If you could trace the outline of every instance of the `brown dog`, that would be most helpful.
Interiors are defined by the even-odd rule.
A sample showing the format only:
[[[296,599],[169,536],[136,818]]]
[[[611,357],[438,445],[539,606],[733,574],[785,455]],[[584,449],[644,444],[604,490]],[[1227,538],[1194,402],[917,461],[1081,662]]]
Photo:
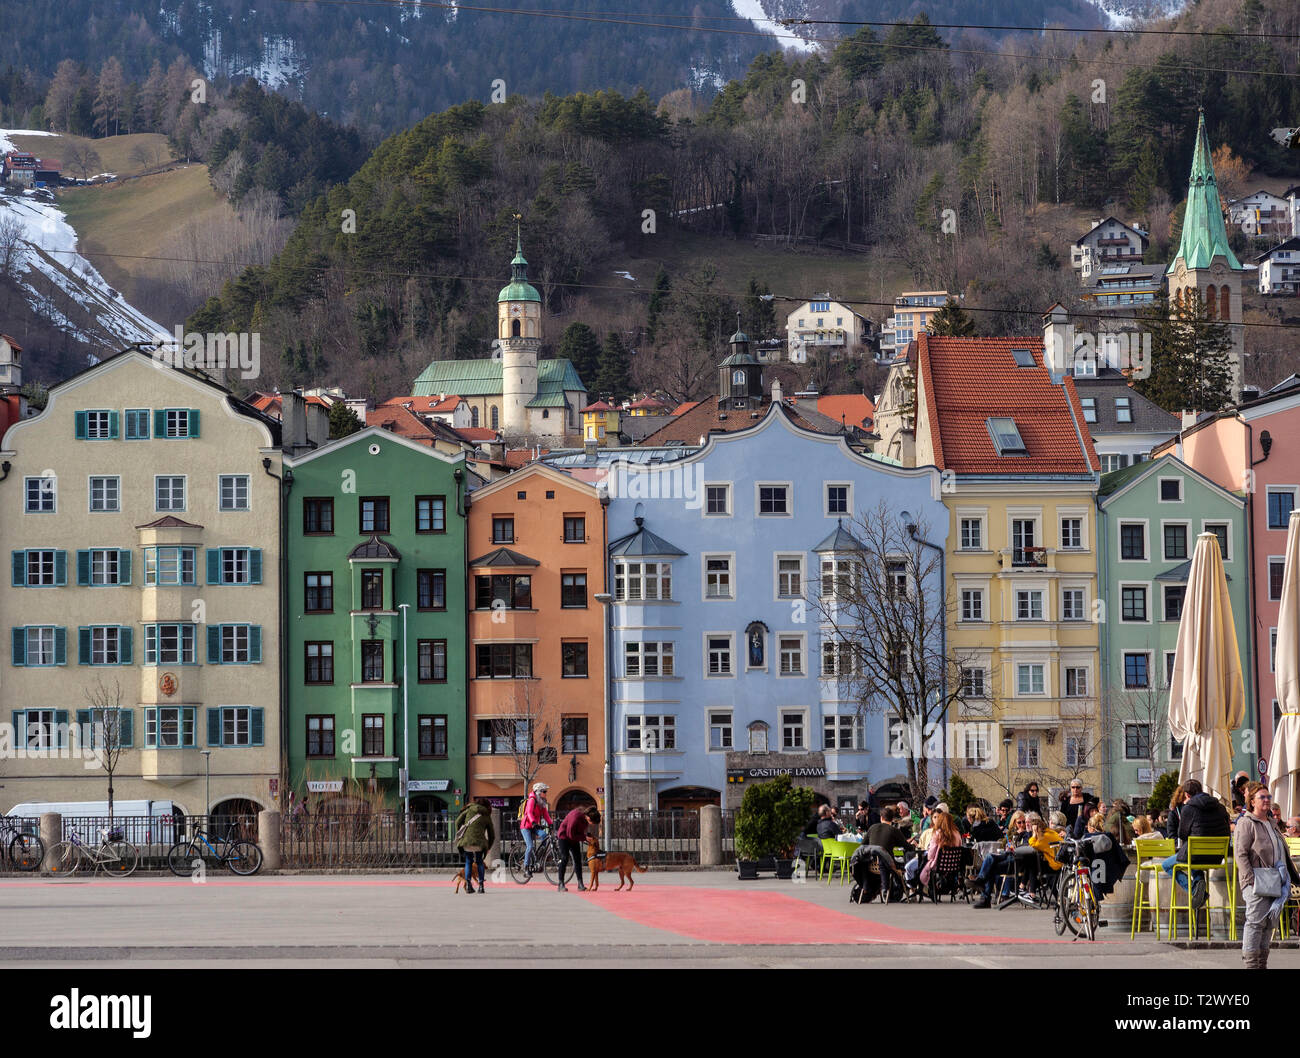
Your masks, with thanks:
[[[455,892],[459,893],[462,887],[465,883],[464,869],[462,868],[457,870],[454,878]]]
[[[589,838],[587,842],[588,850],[588,865],[591,882],[590,891],[597,891],[599,884],[599,873],[603,871],[617,871],[620,876],[620,884],[615,891],[621,890],[626,882],[630,891],[634,886],[633,870],[645,873],[647,867],[637,865],[632,854],[620,852],[606,852],[603,856],[599,855],[599,848],[596,839]]]

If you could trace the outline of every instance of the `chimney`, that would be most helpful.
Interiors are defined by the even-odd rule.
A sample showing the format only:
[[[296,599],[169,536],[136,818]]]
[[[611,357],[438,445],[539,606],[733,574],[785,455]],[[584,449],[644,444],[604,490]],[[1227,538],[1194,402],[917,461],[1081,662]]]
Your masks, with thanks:
[[[772,404],[782,404],[782,388],[779,379],[774,379],[772,386]]]
[[[329,439],[329,411],[323,404],[311,402],[306,405],[306,440],[311,446],[318,447],[326,443]]]
[[[1043,350],[1044,362],[1054,383],[1059,383],[1063,375],[1072,369],[1075,344],[1074,328],[1065,309],[1058,303],[1052,306],[1043,318]]]
[[[595,463],[597,450],[597,441],[594,439],[586,439],[584,442],[584,451],[587,461]]]
[[[293,455],[307,447],[307,437],[306,402],[301,392],[296,390],[281,393],[282,448]]]

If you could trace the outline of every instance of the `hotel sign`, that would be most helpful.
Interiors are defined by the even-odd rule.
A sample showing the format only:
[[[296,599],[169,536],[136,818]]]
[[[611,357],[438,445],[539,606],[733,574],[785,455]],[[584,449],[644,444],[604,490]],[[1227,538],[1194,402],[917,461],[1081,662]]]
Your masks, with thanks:
[[[781,776],[789,776],[793,779],[808,778],[823,778],[827,775],[825,767],[817,766],[809,766],[795,767],[782,767],[750,768],[727,771],[727,781],[733,783],[742,783],[749,780],[756,780],[769,779]]]

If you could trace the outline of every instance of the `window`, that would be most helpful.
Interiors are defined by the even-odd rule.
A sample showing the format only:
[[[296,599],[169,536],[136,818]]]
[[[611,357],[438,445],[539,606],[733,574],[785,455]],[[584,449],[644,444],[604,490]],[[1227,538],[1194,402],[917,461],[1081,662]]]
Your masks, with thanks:
[[[1276,666],[1277,629],[1275,627],[1270,629],[1269,636],[1269,671],[1274,673]]]
[[[960,524],[960,547],[964,550],[981,550],[983,546],[982,537],[983,522],[980,518],[962,518]]]
[[[1017,665],[1017,693],[1021,695],[1039,695],[1045,693],[1044,676],[1044,665],[1039,663]]]
[[[1145,534],[1145,525],[1141,523],[1120,523],[1120,534],[1121,560],[1144,561],[1146,557]]]
[[[1186,589],[1185,585],[1165,586],[1163,596],[1163,612],[1165,621],[1177,621],[1181,619]]]
[[[778,637],[778,645],[781,675],[803,675],[803,646],[802,639],[797,637]]]
[[[1060,520],[1060,536],[1062,549],[1083,549],[1082,518],[1076,517],[1067,517]]]
[[[209,649],[208,664],[255,664],[261,662],[261,626],[245,624],[208,625]]]
[[[1281,599],[1285,567],[1283,558],[1268,558],[1269,600],[1276,600]]]
[[[709,556],[704,556],[706,576],[706,599],[733,599],[731,579],[731,556]]]
[[[585,517],[565,515],[563,520],[564,528],[564,543],[586,543],[585,524]]]
[[[117,413],[105,410],[75,412],[77,437],[81,439],[98,440],[115,439],[117,435]]]
[[[419,682],[445,682],[447,678],[447,642],[443,639],[431,640],[423,639],[418,641],[417,648],[418,678]]]
[[[865,748],[865,744],[862,718],[855,716],[823,716],[823,750],[860,750]]]
[[[132,748],[134,743],[134,714],[132,709],[109,708],[77,710],[77,722],[83,733],[83,746],[91,748],[106,748],[111,747]]]
[[[631,562],[615,560],[615,599],[622,601],[671,601],[671,565],[667,562]]]
[[[145,709],[145,747],[150,748],[179,748],[195,746],[195,707],[158,707]]]
[[[384,718],[383,714],[363,714],[363,734],[362,757],[382,757],[385,751]]]
[[[1122,604],[1121,613],[1121,621],[1138,621],[1145,622],[1147,618],[1147,588],[1143,586],[1121,586],[1121,593]]]
[[[1144,724],[1124,724],[1125,760],[1147,760],[1151,758],[1151,738],[1150,725]]]
[[[827,484],[826,489],[826,514],[831,515],[850,515],[850,484]]]
[[[1088,671],[1086,667],[1066,667],[1065,672],[1065,697],[1086,697],[1088,693]]]
[[[199,411],[192,409],[163,409],[155,411],[154,433],[156,438],[174,439],[179,438],[199,438]]]
[[[49,626],[29,626],[13,628],[13,663],[17,666],[49,666],[66,664],[66,631],[63,627]]]
[[[444,496],[417,496],[416,501],[416,533],[442,533],[446,531],[446,500]]]
[[[1101,468],[1103,474],[1112,472],[1122,468],[1127,465],[1127,456],[1120,454],[1100,454]]]
[[[640,717],[633,716],[627,717],[626,727],[627,745],[628,750],[652,749],[656,751],[675,749],[675,717],[649,715]]]
[[[1188,557],[1188,527],[1184,524],[1166,524],[1163,528],[1164,557],[1166,561],[1182,561]]]
[[[531,729],[531,722],[527,719],[503,717],[477,721],[478,753],[484,755],[508,755],[518,752],[525,752],[531,749],[533,743]]]
[[[582,678],[589,676],[588,661],[588,643],[584,641],[563,641],[561,645],[562,677],[567,678]]]
[[[561,573],[561,608],[587,608],[587,576],[585,572]]]
[[[255,746],[263,744],[264,720],[263,710],[244,706],[228,706],[209,711],[209,735],[218,734],[219,738],[215,742],[209,737],[209,743],[224,746]],[[214,732],[211,728],[214,722],[211,718],[216,713],[218,730]]]
[[[423,714],[418,717],[418,755],[422,758],[441,758],[448,756],[448,732],[446,715],[437,715]]]
[[[1115,402],[1116,423],[1133,423],[1132,415],[1131,398],[1125,397],[1116,397]]]
[[[1013,418],[1007,417],[987,419],[986,424],[998,455],[1027,454],[1027,450]]]
[[[985,670],[981,668],[963,667],[961,671],[961,685],[963,697],[967,699],[981,699],[987,697],[986,674]]]
[[[1085,589],[1062,589],[1061,620],[1085,620]]]
[[[332,535],[334,530],[333,523],[333,499],[325,497],[305,497],[303,503],[303,512],[304,534],[309,535]]]
[[[1165,680],[1163,686],[1167,689],[1172,683],[1172,676],[1176,659],[1176,651],[1167,651],[1164,656],[1165,664]]]
[[[729,711],[710,711],[709,716],[709,751],[725,751],[733,748],[733,738],[732,715]]]
[[[476,645],[476,679],[504,679],[529,678],[533,675],[532,660],[532,644],[494,643]]]
[[[1039,621],[1044,619],[1043,600],[1043,590],[1016,590],[1017,620],[1025,621],[1030,620]]]
[[[1183,742],[1170,735],[1169,746],[1169,760],[1174,761],[1181,761],[1183,754]]]
[[[66,584],[66,552],[60,549],[29,549],[25,551],[19,550],[12,553],[14,586],[61,586]]]
[[[707,637],[708,676],[729,676],[733,673],[732,642],[730,635],[721,637]]]
[[[1145,653],[1124,653],[1125,687],[1129,689],[1144,689],[1150,687],[1149,666],[1149,655]]]
[[[778,516],[791,514],[788,501],[789,485],[758,485],[758,515],[763,516],[773,515]]]
[[[310,715],[306,717],[307,729],[307,745],[306,756],[311,757],[333,757],[335,753],[334,728],[336,719],[330,715]]]
[[[1087,423],[1097,423],[1096,402],[1095,397],[1081,397],[1080,400],[1084,415],[1084,421]]]
[[[1038,736],[1020,737],[1017,741],[1017,764],[1020,769],[1036,768],[1040,766],[1040,758],[1039,753],[1040,741]]]
[[[120,478],[116,476],[92,476],[89,480],[89,510],[95,513],[120,511]]]
[[[495,575],[479,575],[475,577],[475,608],[483,610],[490,609],[507,609],[532,610],[531,587],[531,575],[497,574]]]
[[[561,717],[561,752],[568,754],[586,754],[588,750],[588,718],[584,716],[578,717]]]
[[[183,475],[155,476],[156,512],[183,512],[185,508],[185,489],[186,479]]]
[[[262,550],[253,548],[222,548],[207,550],[207,584],[244,585],[260,584],[262,577]]]
[[[629,678],[660,677],[669,677],[673,675],[673,644],[669,642],[640,642],[625,644],[625,675]]]
[[[727,484],[706,485],[706,503],[705,510],[706,516],[729,516],[731,512],[731,486]]]
[[[390,532],[389,507],[389,497],[362,497],[359,504],[360,512],[360,533],[365,534],[385,534]]]
[[[153,547],[145,549],[145,576],[144,581],[146,586],[192,585],[196,584],[196,549],[192,547]]]
[[[492,520],[493,544],[507,544],[515,542],[513,517],[494,517]]]
[[[333,611],[332,588],[332,572],[323,571],[305,573],[305,597],[304,608],[307,613],[329,613]]]
[[[961,621],[984,621],[984,593],[982,589],[961,589]]]
[[[1013,565],[1036,564],[1037,560],[1036,556],[1035,543],[1037,535],[1035,519],[1012,519],[1012,535]]]
[[[361,574],[361,610],[382,610],[384,606],[384,573],[382,569],[362,569]]]
[[[144,625],[145,639],[145,655],[144,664],[149,666],[166,665],[191,665],[196,663],[196,626],[192,624],[167,623],[163,624],[148,624]]]
[[[974,725],[967,728],[964,733],[964,742],[965,762],[967,767],[985,768],[990,766],[989,732],[981,725]]]
[[[1065,733],[1065,763],[1067,767],[1081,769],[1088,766],[1086,736],[1079,733]]]
[[[1287,520],[1291,518],[1291,511],[1295,510],[1296,502],[1295,489],[1269,489],[1269,529],[1287,529]]]
[[[25,513],[55,513],[56,507],[57,479],[53,474],[42,477],[25,477]]]
[[[417,608],[421,610],[446,610],[446,571],[442,569],[423,569],[417,571]]]
[[[836,678],[849,677],[855,674],[855,654],[852,643],[846,640],[829,640],[822,643],[822,677],[827,678]]]
[[[331,684],[334,680],[333,657],[333,641],[317,641],[305,643],[305,682],[311,684]]]
[[[800,711],[781,711],[782,743],[784,750],[805,750],[804,729],[804,714]]]
[[[219,510],[224,511],[249,511],[249,477],[245,475],[219,475]]]
[[[384,642],[380,640],[363,640],[361,644],[362,676],[362,682],[384,682]]]
[[[119,626],[92,626],[79,629],[79,664],[106,665],[131,664],[133,629]]]
[[[802,576],[803,560],[801,556],[778,556],[777,563],[777,592],[778,598],[800,598],[802,591]]]
[[[896,560],[887,562],[885,571],[886,581],[886,593],[889,598],[904,598],[908,593],[908,574],[906,562]]]
[[[1182,478],[1161,478],[1159,484],[1161,502],[1182,502]]]
[[[1220,549],[1221,555],[1224,561],[1228,561],[1229,557],[1228,523],[1205,523],[1202,531],[1214,533],[1218,541]]]
[[[845,558],[827,558],[822,560],[821,598],[846,598],[851,595],[853,586],[853,560]]]
[[[138,440],[150,438],[150,409],[126,409],[125,414],[125,440]]]

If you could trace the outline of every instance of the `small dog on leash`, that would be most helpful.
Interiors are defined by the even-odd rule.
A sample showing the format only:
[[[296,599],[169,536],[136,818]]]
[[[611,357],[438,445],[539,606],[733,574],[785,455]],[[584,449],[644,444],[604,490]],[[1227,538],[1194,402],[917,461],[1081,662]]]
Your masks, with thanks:
[[[587,841],[588,853],[587,859],[591,883],[590,891],[598,891],[600,871],[618,871],[620,878],[620,884],[615,891],[621,890],[626,882],[630,891],[634,886],[633,871],[645,872],[647,868],[636,863],[633,854],[621,852],[610,852],[600,855],[597,841],[589,837]]]
[[[458,894],[466,883],[464,868],[459,868],[454,875],[454,880],[455,892]],[[486,889],[481,881],[478,892],[482,892]],[[472,893],[476,891],[471,886],[468,891]]]

